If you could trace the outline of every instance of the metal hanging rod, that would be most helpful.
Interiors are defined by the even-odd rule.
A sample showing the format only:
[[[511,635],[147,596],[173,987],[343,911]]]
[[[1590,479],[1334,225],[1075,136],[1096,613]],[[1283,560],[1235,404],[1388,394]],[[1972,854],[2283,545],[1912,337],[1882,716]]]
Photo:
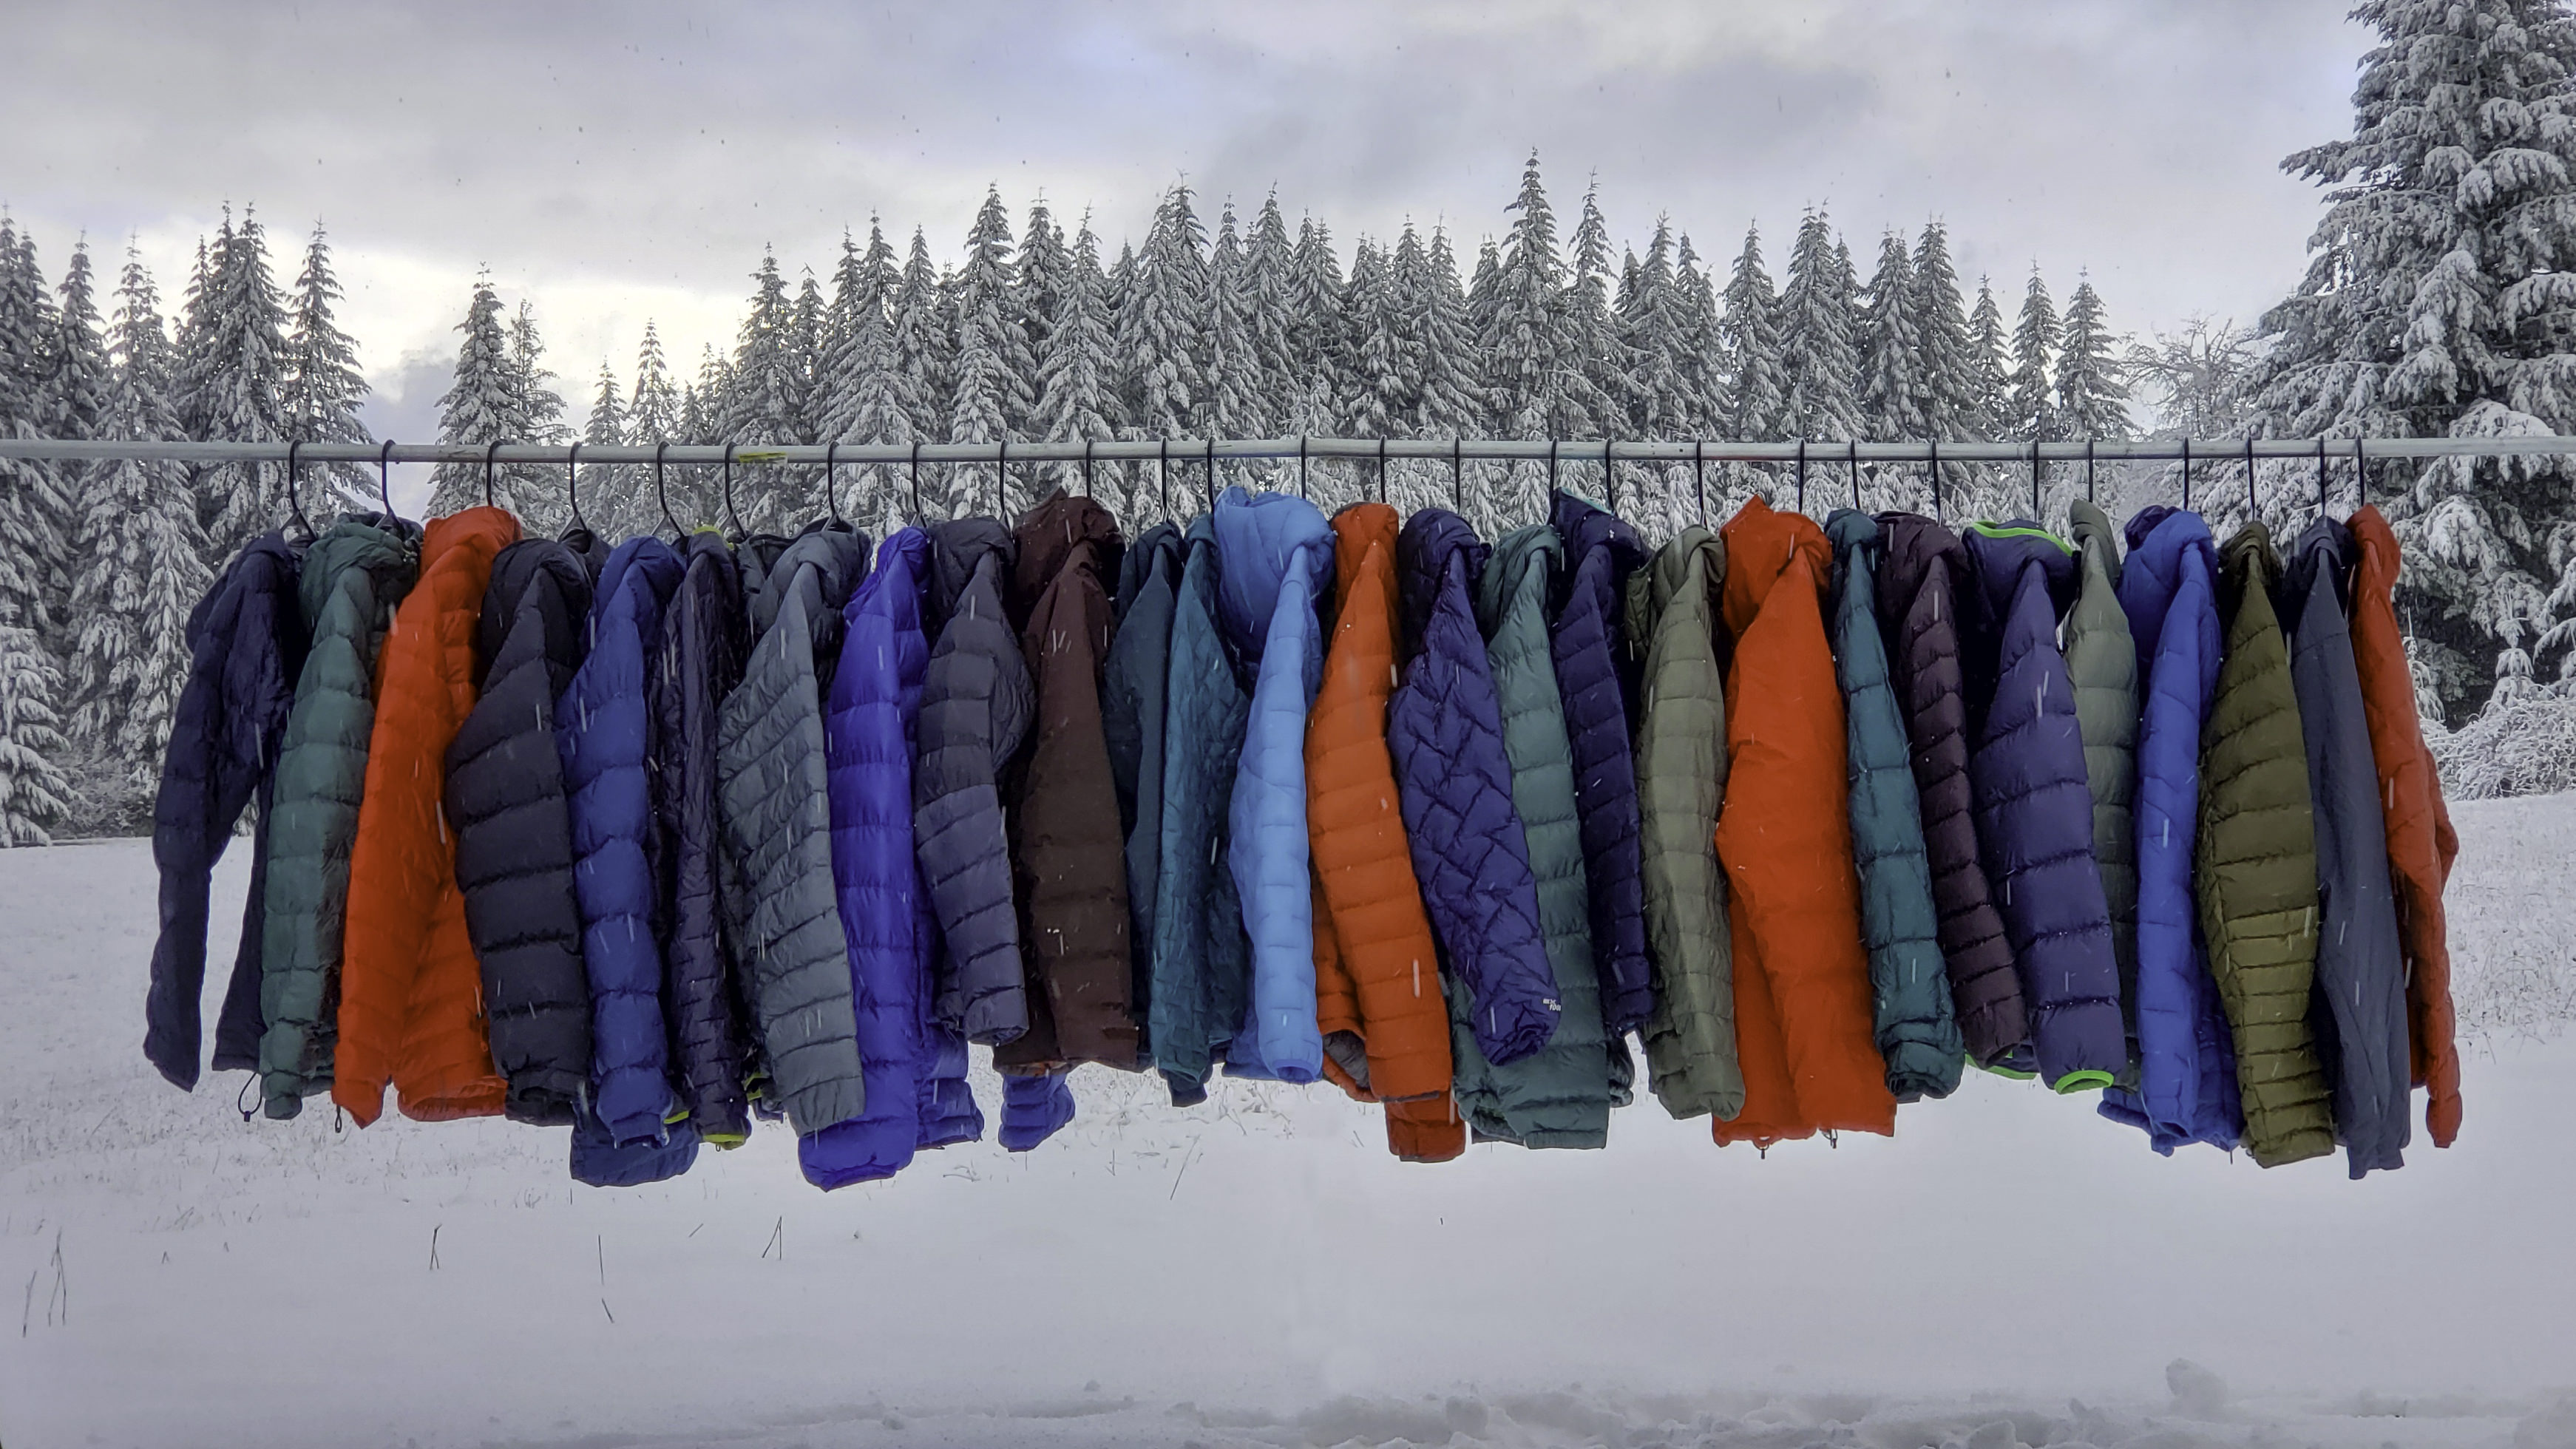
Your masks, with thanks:
[[[1584,464],[1741,462],[1788,465],[1829,455],[1836,463],[2091,463],[2123,461],[2282,459],[2316,463],[2323,448],[2335,461],[2576,454],[2576,435],[2535,435],[2474,438],[2412,438],[2067,440],[2039,443],[1952,441],[1681,441],[1366,439],[1292,436],[1264,439],[1118,439],[976,443],[795,445],[369,444],[296,444],[299,463],[516,464],[794,464],[994,464],[1039,463],[1300,459],[1559,462]],[[287,461],[289,442],[107,441],[0,438],[0,460],[163,460],[202,464]]]

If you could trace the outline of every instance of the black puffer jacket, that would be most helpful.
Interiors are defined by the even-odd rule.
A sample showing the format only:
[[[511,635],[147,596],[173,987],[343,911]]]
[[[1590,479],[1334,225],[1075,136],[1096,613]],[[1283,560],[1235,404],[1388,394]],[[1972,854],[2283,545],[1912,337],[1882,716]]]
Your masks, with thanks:
[[[446,812],[455,837],[456,870],[468,931],[480,963],[493,1062],[508,1084],[505,1112],[513,1120],[544,1125],[570,1124],[587,1080],[591,1056],[589,992],[573,878],[574,856],[565,782],[554,742],[554,704],[585,655],[592,580],[581,556],[561,542],[523,539],[496,557],[475,636],[475,664],[481,674],[479,698],[446,753]]]
[[[234,823],[255,795],[259,801],[251,879],[233,971],[217,1025],[214,1068],[256,1070],[262,1022],[259,995],[269,783],[305,653],[307,632],[296,594],[301,548],[272,531],[244,547],[192,612],[185,631],[192,662],[177,703],[155,806],[154,854],[160,875],[160,933],[152,956],[145,1054],[169,1081],[185,1090],[198,1081],[202,1036],[200,1001],[208,946],[211,871],[232,838]]]
[[[924,624],[934,640],[922,691],[914,772],[915,849],[944,942],[936,982],[936,1013],[975,1041],[998,1044],[1015,1040],[1029,1024],[1006,823],[999,785],[1002,768],[1020,748],[1035,714],[1034,687],[1005,609],[1003,585],[1015,558],[1010,533],[992,518],[969,518],[934,527]]]
[[[716,812],[718,716],[722,701],[741,681],[748,648],[741,576],[733,551],[714,532],[700,531],[688,540],[683,578],[666,609],[649,691],[664,756],[652,778],[655,814],[669,846],[672,913],[667,955],[667,1001],[676,1086],[702,1138],[719,1147],[737,1146],[748,1137],[748,1032],[719,867],[720,829]]]

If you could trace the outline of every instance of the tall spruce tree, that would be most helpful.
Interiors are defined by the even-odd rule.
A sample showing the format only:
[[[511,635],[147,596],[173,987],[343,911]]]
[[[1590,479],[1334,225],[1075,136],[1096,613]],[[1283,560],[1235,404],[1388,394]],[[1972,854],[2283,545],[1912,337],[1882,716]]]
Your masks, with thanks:
[[[1720,299],[1719,336],[1726,395],[1723,429],[1730,438],[1751,441],[1769,440],[1787,436],[1788,381],[1781,335],[1780,304],[1761,252],[1758,224],[1748,230]]]
[[[1030,207],[1015,266],[1016,291],[1014,309],[1025,336],[1024,355],[1034,362],[1042,357],[1059,313],[1071,263],[1065,239],[1042,195]],[[1033,372],[1029,380],[1032,399],[1037,389]]]
[[[1252,329],[1253,288],[1232,205],[1229,200],[1220,207],[1219,227],[1209,256],[1207,326],[1205,336],[1206,398],[1201,425],[1214,437],[1258,437],[1271,435],[1273,423],[1262,388],[1264,367]]]
[[[1931,220],[1920,233],[1914,255],[1915,318],[1921,344],[1919,409],[1926,436],[1941,440],[1984,440],[1990,435],[1984,404],[1985,383],[1975,334],[1963,305],[1960,282],[1950,255],[1945,225]],[[1945,497],[1962,497],[1977,477],[1968,465],[1943,463],[1940,484]]]
[[[193,435],[206,440],[274,443],[286,438],[281,396],[285,365],[284,304],[269,268],[264,230],[247,206],[237,227],[227,217],[213,244],[207,289],[195,299],[204,309],[198,325],[203,349],[195,375],[181,379]],[[211,564],[227,560],[244,542],[283,516],[285,490],[282,468],[225,462],[200,469],[196,476],[200,517],[206,525]]]
[[[1870,428],[1880,437],[1899,440],[1924,438],[1930,429],[1923,405],[1929,391],[1918,279],[1903,235],[1893,229],[1884,234],[1876,268],[1868,285],[1862,316],[1862,406]]]
[[[1561,308],[1561,336],[1571,348],[1565,380],[1566,397],[1563,413],[1554,423],[1555,437],[1596,437],[1617,426],[1627,413],[1628,400],[1623,396],[1629,363],[1611,312],[1610,242],[1605,218],[1599,207],[1597,177],[1586,191],[1575,230],[1569,239],[1570,273]]]
[[[1299,362],[1303,316],[1297,309],[1298,298],[1295,247],[1288,234],[1275,192],[1266,196],[1245,241],[1246,297],[1245,325],[1259,370],[1258,390],[1270,432],[1287,429],[1301,381]]]
[[[2487,437],[2576,431],[2576,81],[2576,16],[2549,0],[2365,0],[2352,14],[2378,35],[2361,63],[2351,136],[2293,154],[2283,167],[2325,188],[2326,213],[2310,240],[2311,265],[2299,288],[2262,318],[2269,346],[2256,378],[2261,411],[2276,433]],[[2455,719],[2478,707],[2499,675],[2532,666],[2565,679],[2576,656],[2576,474],[2562,458],[2434,460],[2382,498],[2409,553],[2399,601],[2446,711]],[[2384,487],[2406,476],[2386,468],[2373,480]]]
[[[1491,319],[1480,343],[1486,367],[1485,386],[1502,437],[1537,440],[1561,435],[1577,395],[1579,360],[1573,354],[1565,323],[1566,270],[1557,248],[1555,224],[1534,151],[1525,165],[1520,192],[1507,209],[1516,214],[1506,237],[1494,283]],[[1470,521],[1489,536],[1506,519],[1524,519],[1544,515],[1545,468],[1528,464],[1507,469],[1501,478],[1488,481],[1481,498],[1470,495]]]
[[[0,848],[51,844],[49,826],[62,820],[70,809],[72,791],[58,760],[67,748],[55,704],[61,689],[60,670],[27,626],[0,617]]]
[[[938,271],[931,259],[923,232],[917,227],[889,309],[895,369],[913,436],[927,439],[948,436],[946,406],[949,399],[952,335],[946,326]]]
[[[582,463],[578,471],[582,516],[596,529],[612,540],[661,529],[660,521],[648,504],[644,507],[633,486],[634,470],[604,463]],[[626,435],[619,382],[609,364],[603,357],[593,398],[580,438],[585,448],[624,446]]]
[[[1328,434],[1336,429],[1340,402],[1350,394],[1349,375],[1356,362],[1351,321],[1344,311],[1348,291],[1328,224],[1311,216],[1303,218],[1291,257],[1294,373],[1285,419],[1290,431],[1300,434]]]
[[[1405,354],[1409,346],[1396,305],[1398,286],[1392,261],[1365,235],[1356,241],[1342,309],[1354,329],[1354,354],[1347,382],[1349,392],[1342,402],[1340,431],[1362,438],[1405,436],[1413,404]]]
[[[1032,432],[1042,438],[1060,440],[1115,437],[1119,429],[1116,377],[1116,340],[1096,238],[1086,214],[1072,245],[1056,320],[1039,365],[1040,391]],[[1098,476],[1085,480],[1077,463],[1054,465],[1057,482],[1070,487],[1099,487]]]
[[[956,345],[949,440],[960,442],[995,442],[1012,439],[1035,405],[1032,381],[1036,370],[1019,310],[1011,225],[997,190],[990,187],[968,235],[965,259],[952,292]],[[983,512],[1014,519],[1034,502],[1025,472],[1006,477],[987,465],[970,465],[951,470],[952,507],[956,513]]]
[[[1171,438],[1189,435],[1204,392],[1203,352],[1207,310],[1207,273],[1204,232],[1192,208],[1190,189],[1183,183],[1166,191],[1134,266],[1134,274],[1117,318],[1116,345],[1123,395],[1132,429],[1144,438]],[[1159,493],[1154,499],[1130,498],[1126,517],[1141,518],[1162,507]],[[1177,491],[1172,508],[1187,511]]]
[[[1699,349],[1688,298],[1674,268],[1672,232],[1667,219],[1659,218],[1643,258],[1635,259],[1618,317],[1618,344],[1628,366],[1619,388],[1626,401],[1616,431],[1629,436],[1666,440],[1698,434],[1703,407],[1692,377],[1692,359]],[[1667,532],[1674,518],[1674,478],[1659,466],[1625,470],[1645,491],[1621,496],[1613,479],[1604,479],[1607,496],[1624,504],[1629,517],[1647,523],[1651,532]],[[1681,469],[1686,488],[1689,468]]]
[[[0,436],[30,438],[46,435],[41,401],[55,329],[50,316],[52,303],[37,265],[32,239],[19,231],[6,213],[0,213]],[[45,581],[59,552],[48,547],[52,522],[63,505],[51,468],[37,461],[0,459],[0,627],[16,626],[32,631],[45,611]]]
[[[2061,339],[2062,325],[2041,274],[2034,265],[2013,332],[2009,389],[2011,435],[2022,440],[2053,440],[2063,435],[2054,404],[2051,367]]]
[[[1812,211],[1805,216],[1791,254],[1780,309],[1784,383],[1782,422],[1787,433],[1800,438],[1838,441],[1862,437],[1867,431],[1858,396],[1859,356],[1853,322],[1856,309],[1850,285],[1847,253],[1840,253],[1826,214]]]
[[[487,273],[477,277],[464,321],[455,330],[463,335],[450,389],[441,397],[441,444],[482,446],[528,440],[527,392],[518,375],[502,303]],[[435,470],[429,513],[442,516],[485,502],[488,472],[482,463],[442,463]],[[509,472],[494,469],[489,479],[492,502],[516,508],[519,504]]]
[[[154,787],[190,655],[186,629],[192,611],[212,580],[184,467],[165,461],[123,459],[103,462],[85,495],[72,550],[79,562],[70,611],[77,624],[69,673],[74,737],[105,764],[107,781],[128,801],[141,805]],[[94,434],[103,438],[140,441],[175,437],[180,427],[170,402],[174,361],[152,278],[129,249],[110,337],[114,356]]]
[[[357,363],[357,343],[336,324],[335,306],[344,296],[332,269],[325,228],[317,223],[310,237],[295,287],[284,356],[281,410],[289,437],[304,441],[356,445],[372,440],[357,411],[370,390]],[[316,469],[329,483],[336,500],[363,508],[376,498],[376,480],[361,463],[331,463]]]
[[[95,296],[95,279],[86,244],[76,243],[51,312],[52,336],[42,348],[36,408],[40,430],[48,436],[75,440],[97,438],[105,405],[110,367]],[[79,516],[99,465],[73,460],[58,460],[38,466],[50,483],[37,522],[42,560],[39,636],[49,650],[58,655],[67,651],[74,622],[70,598],[77,559],[70,545],[78,532]]]
[[[2119,356],[2126,342],[2109,332],[2106,308],[2087,276],[2080,279],[2065,315],[2056,377],[2056,411],[2067,436],[2078,438],[2123,439],[2133,435],[2135,427],[2128,408],[2129,390]]]

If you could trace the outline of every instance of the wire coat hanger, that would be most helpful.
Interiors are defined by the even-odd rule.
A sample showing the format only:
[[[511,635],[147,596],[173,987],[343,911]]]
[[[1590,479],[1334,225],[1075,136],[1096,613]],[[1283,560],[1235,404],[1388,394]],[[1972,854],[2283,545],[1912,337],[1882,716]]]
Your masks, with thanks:
[[[1463,516],[1464,505],[1463,486],[1463,437],[1452,435],[1453,508]]]
[[[670,445],[666,442],[657,443],[653,465],[654,483],[658,504],[666,525],[671,531],[675,543],[684,542],[687,534],[670,510],[665,483],[665,456]]]
[[[570,516],[570,526],[589,533],[589,526],[582,514],[578,497],[578,457],[583,444],[576,440],[569,445],[567,456],[567,493]]]
[[[300,440],[290,440],[285,464],[287,493],[292,521],[309,539],[317,532],[301,506],[298,484],[298,456],[300,449]]]
[[[914,526],[921,526],[927,521],[921,501],[920,484],[920,454],[922,443],[918,438],[912,441],[909,468],[909,490]]]
[[[733,493],[733,470],[737,445],[728,442],[725,448],[722,477],[722,498],[734,541],[743,542],[748,536],[736,509]]]
[[[2098,503],[2095,460],[2096,440],[2088,435],[2086,442],[2085,474],[2086,486],[2086,500],[2090,503]]]
[[[1862,505],[1861,476],[1856,439],[1847,439],[1847,458],[1850,475],[1852,506],[1855,511],[1861,510]]]
[[[1605,439],[1603,446],[1603,457],[1605,500],[1609,511],[1615,515],[1617,511],[1617,477],[1614,457],[1615,441]]]
[[[389,523],[399,522],[390,495],[389,471],[390,455],[396,444],[388,438],[381,446],[379,456],[380,480],[380,497],[383,504],[385,517]]]
[[[1217,443],[1211,428],[1211,434],[1204,442],[1204,462],[1207,494],[1211,512],[1216,504],[1218,492],[1215,448]]]
[[[2244,441],[2245,464],[2248,475],[2247,479],[2249,522],[2259,522],[2259,502],[2257,498],[2254,438],[2249,432]]]
[[[2187,432],[2180,438],[2181,488],[2181,506],[2184,511],[2191,511],[2191,441]]]
[[[502,444],[496,440],[487,447],[483,480],[484,486],[484,506],[489,507],[494,506],[494,475],[496,455]]]
[[[1388,440],[1382,435],[1378,440],[1376,464],[1376,495],[1374,501],[1384,502],[1387,497],[1387,456]],[[1301,463],[1302,457],[1303,441],[1301,437]]]
[[[1705,488],[1705,463],[1704,440],[1694,437],[1693,444],[1694,482],[1697,515],[1700,525],[1705,527],[1707,520]]]
[[[1797,511],[1803,514],[1806,510],[1806,473],[1808,442],[1802,435],[1797,444],[1795,478]]]
[[[1928,463],[1933,510],[1936,523],[1944,522],[1942,480],[1938,451],[1938,437],[1927,439]]]
[[[823,477],[827,503],[827,515],[832,523],[845,526],[848,522],[842,515],[837,503],[836,469],[838,441],[827,443]]]

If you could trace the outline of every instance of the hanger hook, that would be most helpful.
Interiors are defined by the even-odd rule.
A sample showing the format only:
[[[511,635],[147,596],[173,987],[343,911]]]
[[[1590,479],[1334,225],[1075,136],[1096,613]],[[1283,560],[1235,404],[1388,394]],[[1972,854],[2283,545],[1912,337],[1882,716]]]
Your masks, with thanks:
[[[665,484],[665,456],[670,445],[667,441],[656,444],[653,466],[654,485],[661,513],[675,540],[685,540],[686,532],[678,523],[669,506]]]
[[[1927,455],[1933,508],[1936,523],[1944,521],[1942,483],[1938,450],[1939,438],[1935,436],[1927,439]]]
[[[917,436],[912,442],[909,469],[909,488],[913,519],[917,527],[927,519],[921,502],[920,483],[920,456],[922,444]]]
[[[1206,485],[1211,511],[1216,504],[1218,492],[1214,429],[1210,428],[1210,435],[1204,441],[1204,464],[1206,475]]]
[[[1463,438],[1453,433],[1452,446],[1453,495],[1453,508],[1462,515],[1464,507],[1463,484]]]
[[[1558,485],[1559,454],[1561,445],[1558,439],[1550,437],[1550,452],[1548,456],[1548,482],[1551,493],[1555,491]]]
[[[1096,440],[1086,433],[1083,442],[1083,451],[1080,466],[1084,497],[1091,497],[1094,492],[1094,451]]]
[[[1298,438],[1298,488],[1301,499],[1310,499],[1308,462],[1309,443],[1306,435],[1300,434]]]
[[[731,525],[734,538],[738,541],[748,537],[737,511],[733,494],[733,471],[737,444],[728,443],[725,448],[722,478],[722,496],[728,520]]]
[[[2365,439],[2357,434],[2353,440],[2353,451],[2356,474],[2355,505],[2356,510],[2367,505],[2367,486],[2366,463],[2364,452]]]
[[[2184,511],[2191,511],[2191,441],[2187,432],[2180,439],[2181,485],[2181,503]]]
[[[1617,514],[1617,478],[1614,457],[1615,441],[1605,439],[1603,446],[1603,457],[1605,500],[1610,512]]]
[[[2254,438],[2249,431],[2244,441],[2244,453],[2248,476],[2247,482],[2248,490],[2249,522],[2259,521],[2259,502],[2257,498]]]
[[[2321,518],[2325,515],[2329,502],[2329,476],[2326,438],[2321,432],[2317,441],[2318,483],[2318,510]]]
[[[1163,514],[1168,520],[1172,515],[1169,487],[1168,467],[1169,463],[1170,441],[1168,437],[1158,438],[1158,484]]]
[[[568,445],[567,462],[567,492],[571,525],[587,531],[589,526],[582,514],[578,497],[578,458],[584,443],[574,440]]]
[[[2086,442],[2086,453],[2085,460],[2086,498],[2088,502],[2098,502],[2096,474],[2096,439],[2088,435]]]
[[[823,478],[827,500],[827,514],[834,523],[846,523],[837,505],[836,472],[838,441],[827,442],[827,446]]]
[[[1009,441],[1005,438],[997,441],[995,492],[996,514],[1004,513],[1007,488],[1007,456]]]
[[[2041,445],[2040,440],[2034,437],[2030,446],[2032,511],[2034,522],[2038,522],[2043,511]]]
[[[496,440],[487,447],[484,472],[484,502],[487,507],[494,506],[494,475],[496,456],[502,444]]]
[[[1847,439],[1847,459],[1850,475],[1853,509],[1858,512],[1862,505],[1860,464],[1857,453],[1857,439]]]
[[[295,523],[309,536],[316,532],[301,506],[300,499],[298,468],[298,457],[300,450],[300,440],[289,440],[286,463],[286,482],[291,515]]]
[[[1700,525],[1705,526],[1707,518],[1705,494],[1705,463],[1704,440],[1695,436],[1693,442],[1694,487],[1697,512]]]
[[[1376,467],[1376,501],[1385,501],[1387,494],[1387,471],[1388,441],[1382,434],[1378,440]]]
[[[1795,478],[1796,485],[1797,511],[1803,514],[1806,510],[1805,494],[1806,490],[1806,472],[1808,440],[1802,436],[1797,443]]]
[[[380,496],[383,502],[385,515],[389,523],[397,521],[390,494],[389,473],[390,455],[396,445],[393,440],[387,439],[381,445],[379,455],[380,481]]]

